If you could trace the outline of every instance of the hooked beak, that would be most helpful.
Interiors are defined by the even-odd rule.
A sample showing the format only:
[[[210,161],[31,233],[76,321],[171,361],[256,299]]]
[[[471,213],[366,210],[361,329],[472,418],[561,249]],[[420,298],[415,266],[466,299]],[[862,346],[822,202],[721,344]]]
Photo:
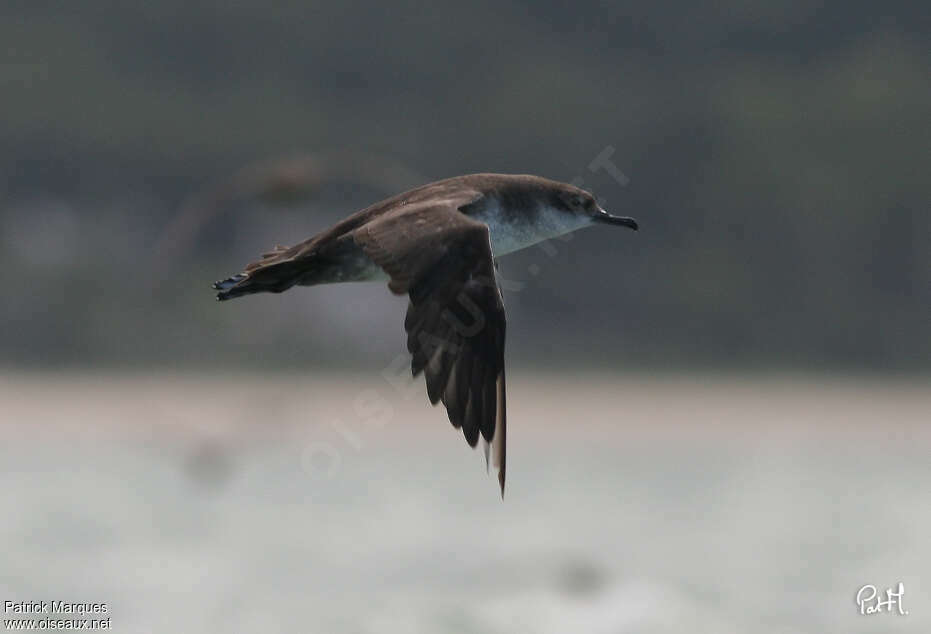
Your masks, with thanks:
[[[630,217],[621,217],[612,215],[603,210],[599,210],[592,218],[593,222],[615,225],[624,226],[636,231],[638,230],[638,225],[637,221]]]

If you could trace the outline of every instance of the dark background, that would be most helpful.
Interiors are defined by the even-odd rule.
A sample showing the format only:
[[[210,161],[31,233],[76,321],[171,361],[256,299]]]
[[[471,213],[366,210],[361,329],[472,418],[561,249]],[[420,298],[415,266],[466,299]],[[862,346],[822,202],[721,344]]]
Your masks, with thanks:
[[[477,171],[534,173],[565,181],[581,178],[612,212],[639,218],[640,234],[595,228],[502,261],[502,274],[521,288],[507,292],[510,359],[559,369],[563,363],[661,368],[698,367],[926,371],[931,365],[931,234],[929,230],[931,109],[928,9],[925,2],[726,1],[704,6],[683,2],[298,3],[249,0],[223,4],[198,1],[57,3],[3,2],[0,16],[0,256],[4,293],[0,306],[0,363],[8,366],[163,365],[279,367],[383,363],[403,348],[403,301],[372,285],[311,289],[217,305],[208,285],[277,243],[295,243],[362,206],[423,181]],[[284,156],[315,154],[323,165],[347,155],[372,158],[375,178],[353,178],[351,166],[316,183],[295,205],[248,195],[221,197],[183,244],[164,232],[179,218],[244,165]],[[627,185],[588,165],[609,146]],[[379,180],[381,161],[402,175]]]

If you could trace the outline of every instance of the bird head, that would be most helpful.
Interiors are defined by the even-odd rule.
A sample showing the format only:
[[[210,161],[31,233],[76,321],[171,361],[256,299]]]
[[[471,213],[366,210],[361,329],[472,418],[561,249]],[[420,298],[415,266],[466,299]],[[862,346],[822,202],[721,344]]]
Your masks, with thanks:
[[[590,222],[620,226],[624,226],[633,230],[638,230],[638,223],[634,219],[629,217],[615,216],[602,209],[593,196],[588,192],[572,185],[562,185],[556,195],[557,207],[564,213],[570,213],[578,217],[588,218]]]

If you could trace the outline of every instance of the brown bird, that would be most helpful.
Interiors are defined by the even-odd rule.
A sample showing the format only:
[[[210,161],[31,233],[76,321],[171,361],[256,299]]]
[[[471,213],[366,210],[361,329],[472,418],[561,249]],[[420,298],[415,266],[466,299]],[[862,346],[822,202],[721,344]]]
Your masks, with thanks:
[[[599,206],[591,194],[574,186],[530,175],[476,174],[447,179],[416,188],[365,208],[310,239],[289,248],[278,246],[239,274],[214,284],[219,301],[259,292],[280,293],[296,285],[307,286],[329,283],[386,279],[391,292],[410,295],[405,324],[414,377],[424,373],[430,403],[444,402],[451,423],[462,430],[469,445],[475,447],[480,435],[485,441],[486,461],[490,444],[503,496],[506,470],[506,397],[504,364],[505,310],[496,277],[495,258],[598,222],[638,229],[635,219],[610,215]]]

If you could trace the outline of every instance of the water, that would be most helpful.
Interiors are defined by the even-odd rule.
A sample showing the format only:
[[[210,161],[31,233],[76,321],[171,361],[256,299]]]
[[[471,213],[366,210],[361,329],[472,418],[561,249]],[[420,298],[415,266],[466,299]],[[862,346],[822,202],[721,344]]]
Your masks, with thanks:
[[[931,395],[923,384],[766,378],[757,381],[582,376],[569,380],[514,370],[509,377],[509,478],[503,502],[479,452],[470,451],[439,409],[429,408],[420,385],[407,393],[377,375],[267,377],[14,375],[0,377],[2,416],[0,459],[0,600],[106,601],[115,632],[181,631],[416,632],[773,632],[931,632],[931,432],[928,425]],[[883,589],[901,582],[907,614],[858,615],[854,594],[866,583]]]

